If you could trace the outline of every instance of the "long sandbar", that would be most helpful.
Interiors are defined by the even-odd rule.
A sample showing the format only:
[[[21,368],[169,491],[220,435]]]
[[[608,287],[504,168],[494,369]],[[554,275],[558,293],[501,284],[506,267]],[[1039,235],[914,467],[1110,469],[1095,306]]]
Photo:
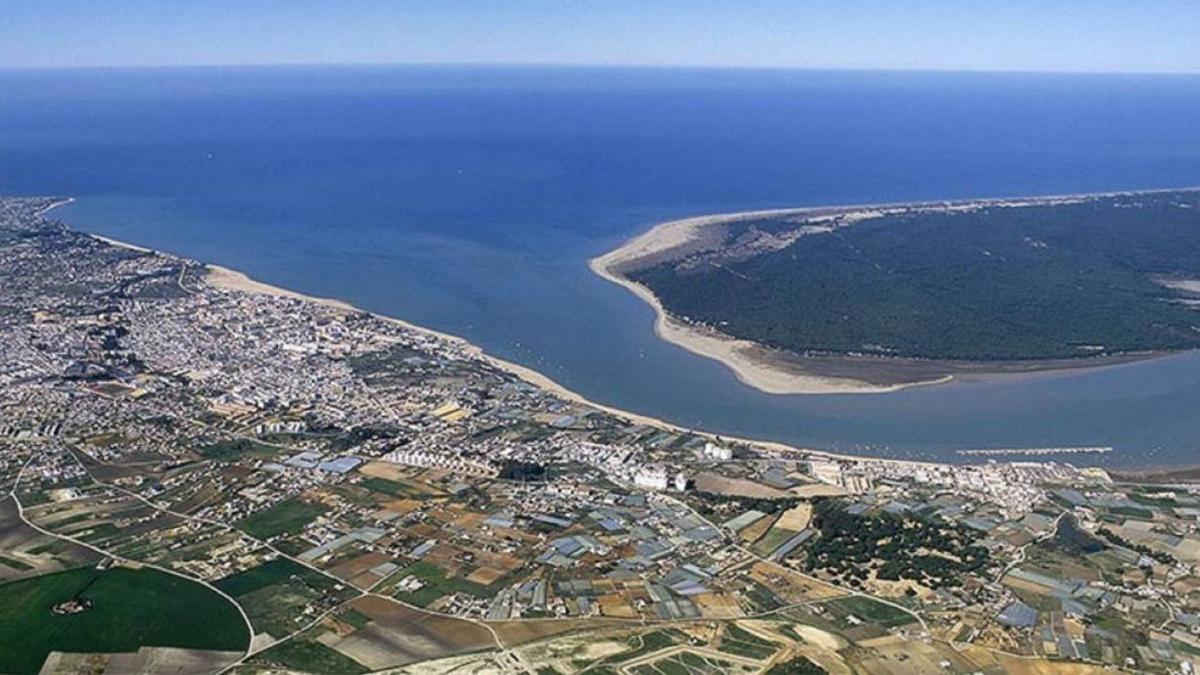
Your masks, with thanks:
[[[818,209],[780,209],[721,214],[689,218],[661,223],[614,250],[590,260],[589,267],[595,274],[626,289],[653,308],[655,313],[654,332],[660,338],[698,355],[716,360],[730,369],[741,382],[767,393],[785,394],[886,393],[923,383],[919,382],[880,385],[854,379],[829,377],[806,372],[798,365],[789,366],[787,356],[767,349],[751,341],[732,337],[713,329],[686,323],[669,314],[659,298],[646,286],[630,279],[619,271],[622,266],[678,257],[706,248],[715,239],[707,232],[713,227],[759,217],[798,215],[814,212]],[[949,375],[925,383],[949,382]]]
[[[722,237],[721,227],[744,220],[777,216],[872,216],[895,210],[914,208],[966,209],[987,206],[1021,206],[1069,203],[1112,196],[1193,190],[1199,188],[1176,188],[1170,189],[1071,194],[1004,199],[985,199],[789,208],[699,216],[660,223],[611,251],[590,260],[589,267],[598,276],[625,288],[655,310],[654,333],[661,339],[727,366],[742,383],[770,394],[848,394],[887,393],[918,386],[942,384],[958,379],[1092,368],[1163,356],[1159,353],[1137,353],[1088,358],[1009,362],[957,362],[849,355],[806,356],[769,348],[749,340],[735,338],[710,327],[686,322],[670,314],[650,288],[627,277],[625,272],[632,268],[642,268],[720,247]]]

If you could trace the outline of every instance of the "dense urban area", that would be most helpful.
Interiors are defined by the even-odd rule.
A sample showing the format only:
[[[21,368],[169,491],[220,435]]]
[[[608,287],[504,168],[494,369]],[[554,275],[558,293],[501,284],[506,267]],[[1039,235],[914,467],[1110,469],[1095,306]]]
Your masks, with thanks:
[[[45,217],[57,200],[0,198],[0,666],[1,672],[196,672],[689,674],[1193,672],[1200,655],[1200,493],[1189,487],[1129,483],[1086,465],[1088,456],[969,457],[954,465],[853,458],[711,436],[613,413],[524,379],[464,342],[332,303],[237,287],[230,274],[183,258],[120,246],[74,231]]]

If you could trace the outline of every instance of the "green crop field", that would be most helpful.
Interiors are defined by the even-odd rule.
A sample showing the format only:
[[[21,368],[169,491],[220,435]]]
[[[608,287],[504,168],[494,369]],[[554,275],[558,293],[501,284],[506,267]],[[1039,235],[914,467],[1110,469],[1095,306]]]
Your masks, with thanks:
[[[765,556],[769,555],[777,548],[796,535],[797,531],[789,530],[784,528],[773,527],[751,547],[753,552],[761,556]]]
[[[333,589],[338,582],[286,559],[280,558],[239,573],[218,580],[213,585],[236,598],[245,609],[256,630],[274,635],[284,635],[296,629],[303,609],[310,604],[326,596],[329,602],[336,603],[352,592],[344,588],[339,593]]]
[[[448,577],[442,569],[428,562],[418,561],[392,575],[396,579],[402,579],[408,576],[414,576],[423,580],[426,585],[414,593],[399,591],[394,596],[404,601],[424,608],[439,598],[451,594],[460,592],[482,598],[488,598],[495,594],[485,587],[460,577]]]
[[[205,458],[223,462],[231,462],[247,456],[258,458],[269,458],[282,454],[283,450],[277,447],[267,445],[247,439],[233,439],[222,441],[198,448],[197,452]]]
[[[286,558],[278,558],[242,572],[225,577],[215,582],[214,585],[235,598],[275,584],[288,581],[293,576],[305,577],[312,576],[319,577],[321,576]]]
[[[293,639],[272,647],[254,658],[255,662],[282,666],[299,672],[310,673],[320,673],[330,675],[357,675],[370,670],[349,657],[319,643],[308,639]]]
[[[281,534],[293,534],[301,531],[305,525],[326,511],[326,507],[321,504],[294,499],[289,499],[243,519],[236,524],[237,527],[254,537],[265,539]]]
[[[396,497],[416,497],[429,496],[429,492],[420,490],[416,486],[408,485],[396,481],[374,477],[368,477],[362,481],[361,485],[371,491],[385,494]]]
[[[908,624],[913,622],[914,618],[906,612],[893,606],[887,605],[866,597],[851,596],[831,601],[829,605],[841,607],[845,612],[855,615],[861,619],[887,627],[894,627]]]
[[[724,634],[718,649],[720,651],[763,661],[779,650],[779,645],[759,637],[731,623],[726,625]]]
[[[36,673],[50,651],[87,652],[131,652],[143,646],[152,646],[229,651],[244,651],[251,636],[237,610],[228,600],[199,584],[155,570],[118,568],[101,571],[91,568],[80,568],[0,585],[0,654],[5,654],[4,672]],[[56,615],[51,610],[56,604],[78,597],[92,602],[91,609],[75,615]]]

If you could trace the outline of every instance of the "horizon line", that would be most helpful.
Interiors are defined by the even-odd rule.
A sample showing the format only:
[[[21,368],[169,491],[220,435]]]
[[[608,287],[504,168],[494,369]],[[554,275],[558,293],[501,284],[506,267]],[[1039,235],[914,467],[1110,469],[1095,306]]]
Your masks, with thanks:
[[[1200,69],[1186,70],[1091,70],[1063,68],[1040,69],[1012,68],[874,66],[847,66],[825,65],[816,66],[683,64],[621,63],[526,62],[452,61],[438,62],[430,61],[365,61],[361,62],[291,62],[245,63],[52,65],[0,65],[0,72],[69,71],[249,69],[330,68],[536,68],[559,69],[668,70],[773,72],[888,72],[903,73],[1073,75],[1117,76],[1122,75],[1165,76],[1199,76]]]

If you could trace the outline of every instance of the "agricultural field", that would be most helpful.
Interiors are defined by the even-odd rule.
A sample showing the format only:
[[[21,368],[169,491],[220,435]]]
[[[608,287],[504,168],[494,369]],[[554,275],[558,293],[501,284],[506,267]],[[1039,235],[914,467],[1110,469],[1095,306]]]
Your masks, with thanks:
[[[253,514],[237,523],[237,527],[253,537],[264,540],[282,534],[294,534],[301,531],[312,519],[324,513],[327,509],[319,503],[297,499],[290,499]]]
[[[286,559],[274,559],[254,568],[218,580],[213,585],[232,596],[244,608],[257,633],[265,633],[280,638],[293,632],[307,622],[307,614],[332,608],[350,596],[352,592],[329,578]]]
[[[273,648],[255,657],[255,663],[296,667],[304,663],[321,663],[322,667],[308,666],[317,672],[347,675],[374,670],[397,667],[417,662],[434,660],[495,647],[496,642],[485,628],[471,622],[429,613],[376,597],[362,597],[349,604],[349,609],[342,611],[301,636]]]
[[[0,582],[81,566],[99,560],[99,555],[88,549],[42,534],[19,520],[15,503],[11,498],[0,501]]]
[[[394,577],[400,579],[411,576],[422,581],[425,585],[413,592],[397,591],[395,597],[411,604],[426,607],[445,596],[457,593],[462,593],[486,599],[492,595],[484,586],[467,580],[461,577],[450,577],[440,567],[424,561],[417,561],[397,573]]]
[[[325,675],[357,675],[370,671],[367,667],[340,653],[306,637],[297,637],[275,646],[256,656],[253,662],[267,666],[278,666],[302,672],[321,673]]]
[[[867,597],[859,596],[848,596],[830,602],[826,605],[842,616],[852,616],[864,621],[877,624],[886,628],[900,627],[916,621],[910,613],[898,608]]]
[[[134,652],[143,647],[169,647],[221,651],[244,651],[251,637],[237,609],[220,595],[193,582],[151,569],[114,568],[103,570],[86,567],[0,584],[0,653],[12,656],[9,663],[16,673],[36,673],[49,653],[55,651],[78,652]],[[61,615],[51,611],[55,606],[74,599],[88,606],[81,613]],[[194,629],[203,624],[205,631]]]
[[[765,660],[774,654],[779,648],[778,643],[763,638],[731,623],[726,625],[718,646],[719,651],[756,660]]]

